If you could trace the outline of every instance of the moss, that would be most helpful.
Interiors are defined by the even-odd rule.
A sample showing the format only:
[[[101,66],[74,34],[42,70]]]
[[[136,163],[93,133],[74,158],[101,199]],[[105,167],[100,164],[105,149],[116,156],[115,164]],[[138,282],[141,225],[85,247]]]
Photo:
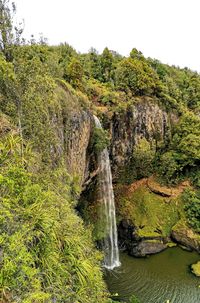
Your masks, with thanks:
[[[173,227],[172,230],[175,231],[182,229],[187,229],[188,228],[186,224],[186,222],[184,218],[180,219]]]
[[[191,265],[191,269],[193,274],[194,274],[198,277],[200,277],[200,261],[199,261],[195,264]]]
[[[108,135],[106,131],[100,128],[96,127],[95,127],[93,131],[93,133],[91,139],[91,150],[94,150],[97,154],[102,151],[108,146],[109,142],[109,140]]]
[[[194,230],[192,230],[187,224],[187,222],[184,216],[183,218],[182,218],[173,226],[172,231],[178,232],[180,231],[184,232],[185,231],[186,236],[191,239],[194,240],[198,240],[196,241],[200,242],[200,235],[199,233],[195,233]]]
[[[167,242],[167,246],[170,248],[177,246],[177,244],[173,242],[169,242],[168,244]]]
[[[125,191],[117,197],[118,203],[118,213],[119,219],[122,218],[130,219],[138,228],[138,235],[141,237],[169,236],[172,228],[179,218],[178,206],[181,202],[177,199],[171,199],[171,201],[167,203],[165,198],[155,194],[149,191],[145,185],[142,185],[132,193]]]

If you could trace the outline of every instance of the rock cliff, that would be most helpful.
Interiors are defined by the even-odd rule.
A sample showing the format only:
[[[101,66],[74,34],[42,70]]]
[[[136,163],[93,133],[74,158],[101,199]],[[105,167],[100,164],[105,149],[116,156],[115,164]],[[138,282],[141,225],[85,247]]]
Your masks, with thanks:
[[[151,146],[155,146],[165,143],[169,142],[171,135],[171,126],[173,117],[160,107],[156,101],[146,97],[146,98],[141,99],[121,113],[117,112],[114,113],[110,122],[111,142],[111,146],[110,151],[112,162],[112,166],[115,177],[119,170],[125,166],[129,165],[130,161],[134,154],[134,149],[141,139],[145,138],[149,142]]]

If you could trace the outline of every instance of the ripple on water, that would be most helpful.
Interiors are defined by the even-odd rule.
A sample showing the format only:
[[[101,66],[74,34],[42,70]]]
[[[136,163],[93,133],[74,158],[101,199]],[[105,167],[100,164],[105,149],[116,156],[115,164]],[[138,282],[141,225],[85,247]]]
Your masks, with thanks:
[[[146,258],[133,258],[123,253],[119,256],[122,266],[113,271],[106,272],[105,276],[109,289],[111,293],[118,293],[119,295],[118,299],[123,300],[128,300],[132,294],[136,294],[142,303],[164,303],[168,300],[172,303],[200,303],[200,288],[198,287],[200,284],[200,279],[191,274],[189,270],[189,265],[196,262],[199,258],[199,254],[188,252],[176,247],[177,248],[171,248],[159,254]]]

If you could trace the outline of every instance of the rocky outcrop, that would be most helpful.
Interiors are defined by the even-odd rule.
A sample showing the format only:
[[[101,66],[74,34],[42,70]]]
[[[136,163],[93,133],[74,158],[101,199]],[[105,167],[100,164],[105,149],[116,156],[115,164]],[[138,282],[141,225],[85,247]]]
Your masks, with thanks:
[[[163,142],[169,142],[171,135],[171,123],[172,117],[163,109],[158,105],[156,101],[146,97],[137,102],[126,110],[121,113],[114,113],[110,123],[111,141],[111,153],[112,165],[114,173],[116,174],[117,170],[121,167],[128,164],[134,153],[134,148],[138,143],[140,139],[145,138],[148,142],[156,144]]]
[[[136,245],[132,245],[132,247],[130,247],[128,251],[130,255],[137,257],[145,257],[145,256],[158,253],[166,249],[167,247],[168,246],[161,241],[153,239],[154,240],[142,240]]]
[[[119,240],[121,248],[122,248],[128,252],[128,254],[137,257],[144,257],[148,255],[159,253],[167,248],[167,241],[161,237],[140,237],[137,232],[137,229],[130,220],[122,220],[119,225],[118,228]]]
[[[0,114],[0,136],[4,136],[4,135],[12,130],[13,132],[14,128],[13,125],[12,127],[10,121],[8,119],[8,117],[7,117],[1,113]]]
[[[182,182],[178,185],[175,187],[170,187],[164,186],[158,183],[155,178],[156,177],[152,176],[148,178],[146,183],[147,185],[147,186],[152,193],[159,195],[163,197],[170,197],[174,198],[178,196],[187,188],[191,187],[191,185],[189,181],[187,180]]]
[[[54,134],[54,141],[51,147],[51,155],[52,161],[56,166],[61,160],[65,162],[61,165],[65,165],[69,174],[76,178],[76,182],[78,182],[81,188],[85,180],[89,175],[88,165],[89,158],[87,154],[92,129],[93,125],[93,120],[92,113],[85,107],[83,107],[81,103],[75,94],[75,92],[72,92],[66,86],[58,87],[58,105],[54,112],[52,116],[52,131]]]
[[[179,244],[184,246],[189,249],[194,250],[195,250],[200,253],[200,235],[197,234],[185,224],[184,222],[180,221],[173,227],[171,234],[172,239]]]
[[[66,153],[66,162],[69,173],[79,177],[79,181],[82,186],[84,181],[87,177],[89,173],[88,169],[87,154],[87,150],[89,143],[92,125],[92,121],[91,114],[85,111],[80,111],[82,112],[77,113],[70,117],[69,126],[66,133],[64,133],[64,145]]]

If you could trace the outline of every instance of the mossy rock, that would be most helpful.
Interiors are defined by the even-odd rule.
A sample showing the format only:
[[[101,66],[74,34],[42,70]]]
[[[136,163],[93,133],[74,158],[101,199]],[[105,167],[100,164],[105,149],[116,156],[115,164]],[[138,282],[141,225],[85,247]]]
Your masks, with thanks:
[[[179,214],[178,207],[179,202],[178,198],[170,200],[170,203],[166,203],[165,198],[149,191],[149,190],[145,184],[143,184],[136,189],[137,190],[132,191],[127,188],[124,191],[122,190],[116,195],[118,216],[119,220],[122,219],[127,219],[132,221],[134,225],[137,229],[138,236],[142,238],[165,237],[169,237],[172,227],[175,225],[179,218]]]
[[[172,248],[172,247],[176,247],[177,245],[177,244],[173,242],[169,242],[168,244],[167,242],[167,247]]]
[[[200,277],[200,261],[199,261],[195,264],[191,265],[192,273],[196,275],[198,277]]]
[[[185,218],[183,218],[180,220],[173,226],[171,235],[174,240],[181,245],[185,246],[187,248],[195,250],[199,252],[200,252],[200,234],[195,233],[187,224]]]

